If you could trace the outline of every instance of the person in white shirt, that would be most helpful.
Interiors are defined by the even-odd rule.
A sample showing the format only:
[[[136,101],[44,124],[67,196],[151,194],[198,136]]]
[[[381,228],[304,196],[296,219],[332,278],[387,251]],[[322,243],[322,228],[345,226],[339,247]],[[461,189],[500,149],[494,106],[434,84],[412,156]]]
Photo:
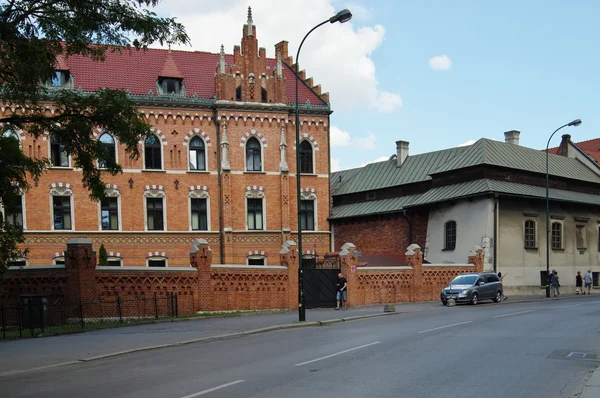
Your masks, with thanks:
[[[587,294],[591,294],[591,289],[593,277],[592,276],[591,270],[588,270],[584,277],[584,289],[583,294],[586,294],[586,290],[587,290]]]

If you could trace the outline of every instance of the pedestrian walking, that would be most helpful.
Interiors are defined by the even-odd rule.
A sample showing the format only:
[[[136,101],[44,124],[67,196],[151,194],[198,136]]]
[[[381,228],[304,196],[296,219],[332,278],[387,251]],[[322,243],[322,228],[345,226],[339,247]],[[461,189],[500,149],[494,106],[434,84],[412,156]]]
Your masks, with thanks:
[[[501,282],[503,282],[504,277],[508,274],[507,273],[503,275],[502,272],[498,272],[498,274],[497,274]],[[502,288],[502,292],[503,300],[506,300],[508,297],[504,295],[504,285]]]
[[[336,282],[337,290],[336,297],[337,301],[337,305],[336,310],[340,310],[340,304],[344,311],[347,307],[347,280],[340,271]]]
[[[556,290],[558,283],[558,279],[557,281],[556,276],[553,269],[553,271],[548,275],[548,282],[547,282],[550,287],[550,297],[553,298],[557,296],[557,294]]]
[[[584,277],[584,281],[585,285],[584,284],[585,289],[583,294],[586,294],[586,290],[587,290],[587,294],[591,294],[591,289],[593,277],[592,276],[591,270],[588,270]]]
[[[580,271],[577,271],[576,280],[576,294],[579,295],[583,290],[582,285],[583,287],[583,282],[582,278],[581,273]]]
[[[555,270],[553,270],[553,272],[555,276],[556,292],[556,296],[560,296],[560,284],[558,274],[559,273]]]

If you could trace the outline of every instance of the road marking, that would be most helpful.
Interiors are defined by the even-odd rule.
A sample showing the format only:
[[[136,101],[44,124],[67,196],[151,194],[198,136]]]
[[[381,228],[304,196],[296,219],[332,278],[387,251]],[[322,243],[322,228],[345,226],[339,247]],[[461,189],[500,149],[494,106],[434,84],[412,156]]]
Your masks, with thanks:
[[[472,323],[472,321],[468,321],[464,322],[448,325],[435,328],[431,329],[425,330],[418,332],[419,334],[428,332],[442,329],[451,327],[465,324]]]
[[[537,310],[527,310],[529,311],[524,311],[512,313],[505,314],[499,315],[494,316],[494,318],[499,318],[508,316],[521,314],[528,313],[536,311]]]
[[[203,395],[220,389],[244,382],[246,380],[238,380],[218,386],[205,390],[189,395],[180,398],[191,398]]]
[[[581,304],[577,304],[573,305],[561,306],[552,308],[550,308],[554,310],[561,309],[571,308],[583,305]]]
[[[301,366],[326,359],[346,353],[353,351],[370,346],[375,345],[381,343],[378,341],[376,342],[370,343],[342,351],[329,355],[312,360],[296,364],[294,365],[297,366]]]

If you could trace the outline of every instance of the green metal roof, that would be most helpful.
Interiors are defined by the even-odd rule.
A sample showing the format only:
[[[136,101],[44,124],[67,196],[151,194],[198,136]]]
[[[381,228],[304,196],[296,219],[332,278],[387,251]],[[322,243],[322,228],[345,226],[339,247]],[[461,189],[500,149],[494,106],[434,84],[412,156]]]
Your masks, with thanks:
[[[542,187],[497,180],[481,179],[457,184],[433,188],[428,191],[404,206],[406,207],[412,207],[447,201],[489,193],[497,193],[501,194],[519,196],[539,198],[545,198],[545,187]],[[585,193],[551,188],[549,191],[549,198],[553,200],[596,205],[600,205],[600,195],[597,195]]]
[[[358,203],[336,206],[332,209],[332,213],[329,219],[338,219],[361,216],[397,212],[401,210],[419,198],[421,194],[416,195],[410,195],[386,199],[376,200]]]
[[[407,158],[401,167],[397,167],[395,157],[386,161],[367,164],[364,167],[336,172],[331,174],[331,190],[333,196],[369,191],[412,183],[429,180],[429,174],[468,149],[468,147],[459,147],[449,149],[421,154],[407,157]]]
[[[513,169],[545,174],[546,160],[546,153],[530,148],[487,139],[480,139],[461,154],[450,160],[431,173],[432,174],[456,170],[483,164],[498,166]],[[600,176],[577,159],[549,154],[549,174],[558,177],[600,183]]]

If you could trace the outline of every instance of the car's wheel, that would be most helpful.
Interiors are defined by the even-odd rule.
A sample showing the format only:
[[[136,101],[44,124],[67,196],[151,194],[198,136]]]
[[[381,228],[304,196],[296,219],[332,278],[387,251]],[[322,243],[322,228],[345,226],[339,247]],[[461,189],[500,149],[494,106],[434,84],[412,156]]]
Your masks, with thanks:
[[[441,300],[442,303],[445,307],[447,304],[447,300]]]
[[[473,293],[472,295],[471,302],[472,305],[477,305],[478,303],[478,295],[477,293]]]
[[[493,301],[497,303],[499,303],[501,301],[502,295],[501,291],[498,291]]]

